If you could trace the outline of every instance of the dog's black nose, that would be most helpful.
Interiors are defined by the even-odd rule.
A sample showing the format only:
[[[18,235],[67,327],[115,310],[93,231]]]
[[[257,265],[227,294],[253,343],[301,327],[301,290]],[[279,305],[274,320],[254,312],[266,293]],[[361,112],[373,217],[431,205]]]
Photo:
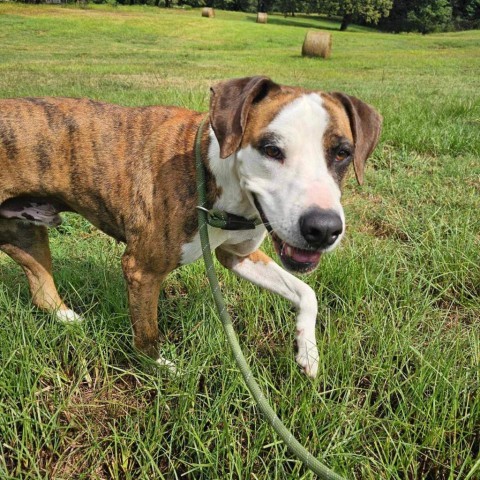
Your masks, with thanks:
[[[318,208],[312,208],[300,217],[300,230],[302,235],[309,245],[314,248],[327,248],[335,243],[337,239],[341,234],[343,230],[343,223],[341,218],[334,210],[326,210]]]

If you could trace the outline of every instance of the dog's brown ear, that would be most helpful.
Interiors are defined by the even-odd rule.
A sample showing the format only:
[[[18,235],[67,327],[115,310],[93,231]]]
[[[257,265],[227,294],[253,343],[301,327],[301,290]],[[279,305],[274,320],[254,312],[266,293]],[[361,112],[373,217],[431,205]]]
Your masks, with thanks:
[[[331,92],[330,94],[341,102],[349,118],[355,145],[354,162],[354,169],[357,180],[360,185],[363,183],[365,163],[377,144],[379,139],[383,118],[373,107],[358,99],[340,92]]]
[[[268,78],[260,76],[256,76],[230,80],[219,83],[211,88],[210,113],[210,121],[220,146],[220,157],[225,158],[237,151],[241,143],[250,107],[261,100],[270,92],[274,89],[279,89],[280,87]]]

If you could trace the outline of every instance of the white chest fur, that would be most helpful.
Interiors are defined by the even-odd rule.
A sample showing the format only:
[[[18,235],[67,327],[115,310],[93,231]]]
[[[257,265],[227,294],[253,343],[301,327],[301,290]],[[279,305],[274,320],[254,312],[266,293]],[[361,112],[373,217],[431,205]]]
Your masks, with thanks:
[[[183,265],[188,264],[193,262],[202,256],[202,250],[200,242],[200,237],[198,231],[192,241],[182,246],[182,251],[181,264]],[[226,241],[228,237],[228,232],[217,228],[208,227],[209,239],[212,250],[213,250]]]
[[[226,250],[237,253],[241,255],[247,255],[256,250],[262,242],[266,232],[264,227],[261,225],[254,230],[236,231],[227,231],[208,226],[209,239],[211,248],[213,250],[222,245]],[[181,264],[183,265],[191,263],[198,259],[202,256],[202,250],[199,233],[197,232],[192,241],[182,246],[182,251]]]

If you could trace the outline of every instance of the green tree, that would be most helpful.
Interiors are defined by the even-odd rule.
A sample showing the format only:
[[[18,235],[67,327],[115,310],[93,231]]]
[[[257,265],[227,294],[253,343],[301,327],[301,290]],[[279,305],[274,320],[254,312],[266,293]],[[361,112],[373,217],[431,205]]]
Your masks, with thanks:
[[[333,15],[340,15],[342,19],[340,30],[344,31],[354,19],[360,19],[370,23],[377,24],[381,17],[388,15],[393,4],[393,0],[326,0],[320,4],[321,12]]]
[[[298,7],[301,2],[298,0],[277,0],[275,3],[278,9],[286,16],[290,13],[293,17],[294,16],[296,11],[298,11]]]
[[[459,29],[476,29],[480,28],[480,0],[451,0],[452,10],[452,15],[455,27]]]
[[[412,30],[416,30],[424,34],[432,32],[436,30],[443,30],[450,24],[452,17],[452,7],[449,0],[416,0],[413,4],[413,8],[408,11],[407,18]]]
[[[204,0],[207,5],[212,7],[225,10],[242,11],[253,11],[256,9],[257,1],[255,0]]]

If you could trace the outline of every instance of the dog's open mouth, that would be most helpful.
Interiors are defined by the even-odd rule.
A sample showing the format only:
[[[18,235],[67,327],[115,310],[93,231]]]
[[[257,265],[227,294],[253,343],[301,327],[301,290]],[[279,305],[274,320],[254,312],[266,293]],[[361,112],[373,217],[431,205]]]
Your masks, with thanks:
[[[308,250],[295,247],[282,240],[275,232],[272,228],[259,203],[256,197],[254,196],[255,205],[265,226],[270,234],[272,238],[275,250],[277,254],[280,258],[283,265],[290,271],[300,273],[308,273],[314,270],[318,265],[322,252],[314,250]]]
[[[318,265],[321,256],[321,252],[301,249],[290,245],[286,242],[280,239],[274,231],[270,231],[274,246],[277,253],[285,267],[289,270],[301,273],[308,273],[314,270]]]

